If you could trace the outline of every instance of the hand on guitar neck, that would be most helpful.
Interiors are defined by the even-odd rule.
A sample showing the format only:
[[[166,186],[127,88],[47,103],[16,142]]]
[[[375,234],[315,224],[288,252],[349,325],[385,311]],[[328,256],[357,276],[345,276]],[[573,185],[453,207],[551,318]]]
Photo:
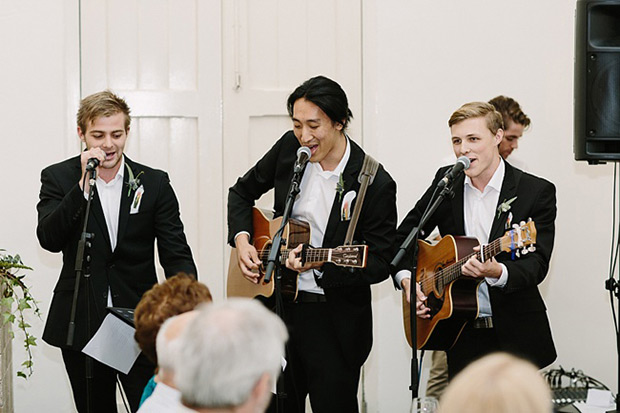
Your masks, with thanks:
[[[290,269],[300,273],[308,270],[316,268],[320,268],[323,264],[323,262],[305,262],[303,249],[307,248],[307,244],[300,244],[294,249],[289,252],[289,255],[286,261],[286,267]]]
[[[502,267],[493,257],[482,263],[477,257],[479,256],[473,255],[461,268],[462,274],[473,278],[499,278],[502,273]],[[473,249],[476,254],[480,251],[480,245],[473,248]]]
[[[235,238],[235,244],[237,251],[238,264],[244,277],[253,283],[258,284],[262,276],[259,271],[259,266],[261,265],[261,261],[258,256],[258,253],[254,245],[250,244],[248,234],[242,233]]]

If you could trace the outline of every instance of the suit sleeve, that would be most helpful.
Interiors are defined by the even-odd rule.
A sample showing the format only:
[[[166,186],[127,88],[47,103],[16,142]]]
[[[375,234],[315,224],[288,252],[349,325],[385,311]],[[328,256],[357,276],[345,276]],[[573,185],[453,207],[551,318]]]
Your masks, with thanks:
[[[159,196],[155,209],[154,224],[160,262],[165,272],[167,278],[181,272],[192,274],[197,277],[197,270],[184,231],[183,223],[180,218],[179,205],[177,198],[171,186],[168,174],[164,173],[160,181]]]
[[[324,287],[338,287],[368,285],[378,283],[389,277],[389,264],[393,254],[393,243],[396,233],[397,212],[396,207],[396,184],[390,177],[382,183],[376,182],[372,185],[381,184],[376,189],[369,186],[374,190],[371,197],[368,191],[363,207],[363,212],[357,227],[355,239],[359,242],[363,241],[368,247],[367,268],[359,269],[345,268],[328,263],[323,266]]]
[[[410,210],[398,227],[396,238],[395,253],[414,228],[420,223],[421,218],[434,195],[437,182],[443,177],[445,173],[444,169],[439,169],[432,183],[422,196],[416,203],[413,209]],[[394,274],[399,271],[405,269],[410,270],[413,266],[413,256],[411,248],[401,261],[396,269],[394,269]],[[420,233],[420,239],[424,239],[437,225],[437,216],[432,216],[423,230],[424,234]]]
[[[252,239],[253,229],[252,208],[260,197],[274,187],[275,178],[277,165],[281,162],[280,152],[282,147],[283,139],[279,139],[276,143],[258,162],[229,189],[227,208],[228,212],[228,243],[234,247],[234,239],[235,235],[242,231],[247,231]]]
[[[63,189],[53,168],[45,168],[41,174],[41,188],[37,207],[38,215],[37,236],[42,247],[51,252],[60,252],[66,245],[68,241],[78,228],[81,221],[82,213],[86,205],[86,201],[77,182],[73,184],[68,192]]]
[[[555,220],[557,212],[556,205],[556,190],[554,185],[547,181],[541,180],[544,185],[538,185],[539,189],[535,195],[533,203],[518,218],[524,221],[531,217],[535,224],[537,233],[536,238],[536,251],[512,260],[511,253],[503,253],[498,256],[498,260],[506,265],[509,274],[507,283],[502,290],[506,294],[536,286],[544,280],[548,271],[551,254],[553,249],[555,232]],[[535,185],[526,185],[531,192]]]

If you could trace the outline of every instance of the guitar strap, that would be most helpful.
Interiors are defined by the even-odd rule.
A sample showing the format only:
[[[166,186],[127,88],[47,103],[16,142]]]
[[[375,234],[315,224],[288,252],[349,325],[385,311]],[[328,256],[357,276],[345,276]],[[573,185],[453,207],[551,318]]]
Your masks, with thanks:
[[[343,245],[353,245],[353,238],[361,210],[368,186],[371,185],[378,170],[379,166],[379,162],[374,159],[370,155],[366,154],[363,163],[360,173],[358,176],[358,181],[361,185],[356,200],[354,208]]]

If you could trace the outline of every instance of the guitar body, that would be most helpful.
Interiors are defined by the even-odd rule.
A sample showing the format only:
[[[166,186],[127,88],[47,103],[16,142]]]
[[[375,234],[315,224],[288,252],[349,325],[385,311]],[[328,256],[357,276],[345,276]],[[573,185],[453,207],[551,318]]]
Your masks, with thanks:
[[[470,237],[454,237],[449,235],[441,239],[435,246],[423,241],[418,241],[418,264],[416,276],[416,280],[421,286],[423,292],[427,297],[426,305],[430,308],[431,317],[427,319],[417,318],[417,333],[416,348],[427,350],[447,350],[453,346],[467,322],[476,318],[478,314],[477,292],[480,281],[463,277],[444,285],[444,278],[435,276],[441,271],[468,255],[472,253],[474,247],[479,244],[476,238]],[[410,306],[403,294],[403,308],[405,331],[408,342],[412,345],[410,330]],[[415,286],[412,286],[412,294],[415,294]]]
[[[261,296],[267,298],[273,295],[275,287],[273,282],[265,283],[262,279],[258,284],[254,284],[244,277],[238,265],[237,249],[233,248],[230,256],[227,287],[227,297],[244,297],[253,298]],[[267,256],[271,247],[273,235],[281,227],[282,217],[271,220],[258,208],[253,208],[253,226],[254,234],[253,243],[260,257]],[[291,218],[284,230],[282,237],[285,241],[284,248],[293,250],[297,245],[310,242],[310,229],[309,224]],[[287,269],[282,264],[281,268],[282,272],[281,287],[282,296],[285,301],[294,301],[297,296],[297,289],[298,273]],[[263,276],[264,265],[259,270]]]

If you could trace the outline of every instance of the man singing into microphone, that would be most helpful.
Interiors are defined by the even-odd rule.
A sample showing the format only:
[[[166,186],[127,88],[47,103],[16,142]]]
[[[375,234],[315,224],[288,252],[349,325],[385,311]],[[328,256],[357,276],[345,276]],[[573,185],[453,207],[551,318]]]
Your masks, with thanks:
[[[285,412],[305,412],[305,398],[309,394],[313,412],[358,412],[357,394],[361,367],[370,352],[372,341],[371,285],[388,278],[396,220],[396,184],[381,165],[372,183],[368,188],[355,232],[354,243],[368,245],[367,267],[363,269],[339,267],[331,263],[301,265],[299,247],[290,255],[286,267],[300,273],[297,299],[284,305],[283,316],[289,330],[290,338],[287,350],[287,366],[285,370]],[[366,154],[345,132],[352,116],[345,93],[337,83],[323,76],[317,76],[303,83],[288,98],[287,107],[293,123],[293,130],[284,134],[275,144],[229,191],[228,206],[229,243],[237,248],[240,268],[249,282],[262,282],[255,271],[262,264],[252,243],[253,230],[252,209],[255,200],[271,189],[275,190],[274,212],[276,216],[282,216],[291,180],[299,146],[310,148],[311,156],[301,179],[300,192],[293,206],[292,217],[309,223],[311,230],[310,244],[315,247],[333,248],[343,244],[360,188],[358,177]]]
[[[544,303],[538,289],[547,274],[554,241],[556,206],[555,188],[553,184],[515,168],[501,158],[498,147],[504,134],[501,115],[489,103],[473,102],[464,105],[452,114],[449,120],[453,149],[456,157],[466,156],[470,161],[470,167],[451,182],[455,197],[444,200],[423,229],[422,238],[437,226],[442,235],[464,235],[476,237],[483,246],[500,237],[513,225],[532,218],[537,229],[536,250],[518,258],[504,252],[484,262],[472,257],[462,267],[462,275],[481,281],[478,290],[478,318],[467,323],[453,347],[447,351],[449,374],[451,378],[473,360],[493,351],[507,351],[528,359],[542,368],[555,360],[556,354]],[[398,246],[419,222],[437,187],[450,168],[439,169],[432,184],[399,226],[397,240]],[[409,297],[413,259],[410,253],[400,264],[401,269],[394,278]],[[425,296],[416,283],[417,315],[422,318],[430,318]]]
[[[159,259],[167,277],[183,272],[197,274],[190,248],[187,243],[180,217],[178,202],[165,172],[133,162],[123,154],[130,127],[130,109],[123,99],[108,91],[89,95],[81,101],[77,116],[77,133],[87,149],[79,155],[44,169],[41,174],[40,200],[37,206],[38,218],[37,236],[42,247],[50,252],[63,252],[63,265],[50,307],[43,338],[50,345],[61,348],[64,363],[70,380],[77,409],[81,412],[116,412],[116,376],[121,381],[132,411],[137,411],[143,389],[156,367],[141,354],[127,376],[95,360],[90,388],[92,396],[91,409],[86,406],[87,382],[85,376],[85,357],[81,350],[101,324],[108,306],[135,308],[143,293],[157,283],[154,259],[154,244],[156,239]],[[67,339],[76,273],[75,267],[78,242],[82,233],[89,189],[87,170],[96,166],[97,173],[96,184],[89,216],[87,232],[92,233],[89,268],[89,291],[85,287],[85,281],[81,278],[75,318],[75,332],[72,346],[67,345]],[[90,330],[87,321],[87,299],[90,306]]]

